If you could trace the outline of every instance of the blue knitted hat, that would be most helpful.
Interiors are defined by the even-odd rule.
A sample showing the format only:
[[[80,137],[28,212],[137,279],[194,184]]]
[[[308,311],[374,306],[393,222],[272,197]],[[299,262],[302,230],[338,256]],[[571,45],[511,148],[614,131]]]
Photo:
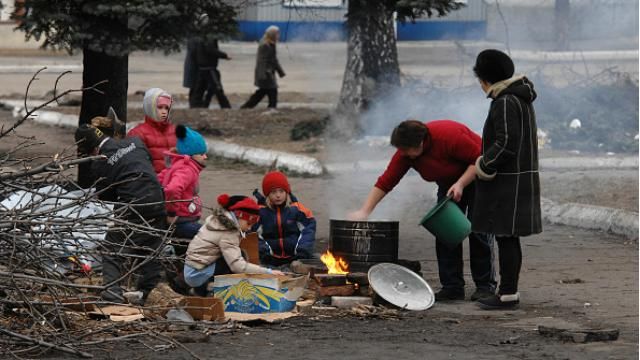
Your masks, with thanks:
[[[177,141],[176,147],[178,153],[182,155],[194,155],[203,154],[207,153],[207,146],[206,142],[202,136],[198,132],[187,127],[183,125],[178,125],[175,130]]]

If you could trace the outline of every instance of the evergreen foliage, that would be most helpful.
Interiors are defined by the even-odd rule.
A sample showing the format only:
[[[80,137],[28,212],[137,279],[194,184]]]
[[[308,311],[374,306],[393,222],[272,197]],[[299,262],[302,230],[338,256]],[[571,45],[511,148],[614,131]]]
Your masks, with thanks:
[[[76,49],[86,49],[111,56],[124,56],[135,50],[162,50],[166,52],[178,51],[187,38],[199,34],[220,38],[233,34],[236,30],[236,9],[227,2],[219,0],[190,0],[186,1],[164,0],[99,0],[26,0],[24,4],[25,10],[24,15],[16,17],[20,22],[17,28],[25,32],[26,38],[44,39],[44,48],[63,49],[71,53]]]

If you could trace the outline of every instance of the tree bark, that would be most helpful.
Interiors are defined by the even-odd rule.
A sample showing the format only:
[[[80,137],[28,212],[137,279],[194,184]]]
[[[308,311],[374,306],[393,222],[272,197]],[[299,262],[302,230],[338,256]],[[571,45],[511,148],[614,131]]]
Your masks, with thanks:
[[[359,114],[369,108],[369,104],[400,85],[400,75],[394,26],[393,9],[385,5],[383,1],[349,0],[347,17],[348,39],[347,62],[339,101],[334,120],[335,130],[348,134],[358,130],[367,124],[360,124]]]
[[[83,87],[87,87],[92,86],[101,81],[106,80],[109,82],[99,85],[98,89],[104,92],[104,94],[89,90],[83,92],[79,121],[79,125],[89,123],[94,116],[106,116],[109,107],[113,107],[120,120],[126,123],[127,111],[128,67],[128,55],[120,56],[110,56],[103,52],[97,52],[84,47],[83,52]],[[78,183],[81,187],[86,188],[92,185],[95,179],[90,172],[90,163],[85,164],[81,164],[78,169]]]

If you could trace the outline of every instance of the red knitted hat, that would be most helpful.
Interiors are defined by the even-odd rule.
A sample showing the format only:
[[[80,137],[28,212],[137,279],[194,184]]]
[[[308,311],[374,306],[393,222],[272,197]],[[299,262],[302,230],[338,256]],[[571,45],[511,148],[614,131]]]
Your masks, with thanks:
[[[264,177],[262,182],[262,186],[263,194],[267,196],[275,189],[280,188],[284,190],[289,194],[291,193],[290,185],[287,178],[285,174],[279,171],[274,171],[267,173]]]
[[[260,207],[254,200],[248,197],[240,195],[229,196],[228,194],[221,194],[217,199],[219,204],[225,209],[234,213],[238,219],[243,219],[252,224],[257,222],[259,219],[259,213]]]

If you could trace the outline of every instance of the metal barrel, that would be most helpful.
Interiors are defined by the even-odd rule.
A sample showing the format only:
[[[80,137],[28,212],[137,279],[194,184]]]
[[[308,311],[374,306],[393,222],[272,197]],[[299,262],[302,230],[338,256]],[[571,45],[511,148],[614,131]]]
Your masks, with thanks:
[[[330,238],[329,249],[337,256],[342,257],[350,263],[364,263],[395,262],[398,258],[399,222],[395,221],[359,221],[337,220],[332,219],[330,222]]]

